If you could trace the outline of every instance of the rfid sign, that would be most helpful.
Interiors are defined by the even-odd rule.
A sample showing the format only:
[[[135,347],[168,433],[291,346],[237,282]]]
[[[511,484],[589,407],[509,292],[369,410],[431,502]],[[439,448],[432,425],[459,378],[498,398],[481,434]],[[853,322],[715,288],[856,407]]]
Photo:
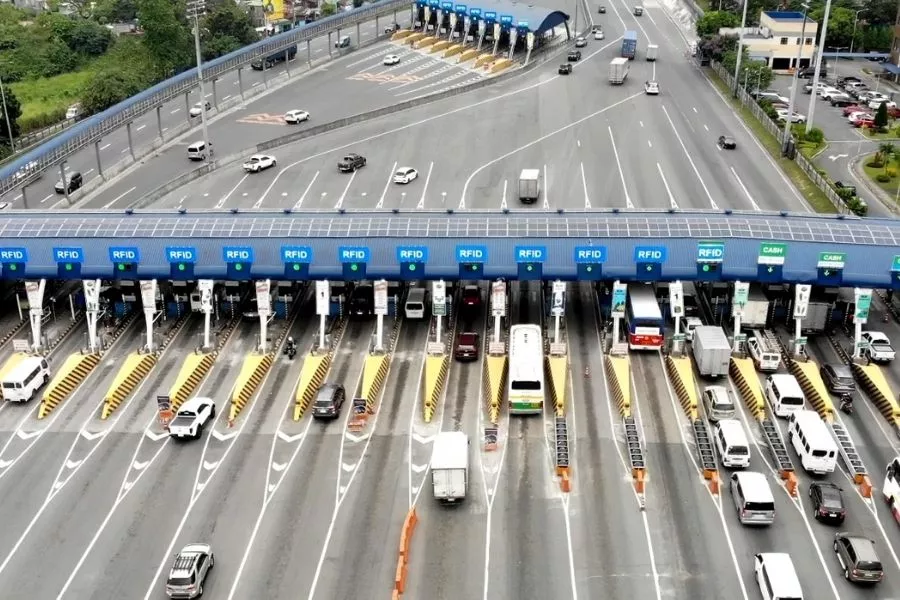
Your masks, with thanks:
[[[445,1],[441,3],[441,8],[444,10],[452,10],[453,8],[453,2],[447,1]]]
[[[12,247],[10,248],[4,248],[0,249],[0,264],[2,264],[2,276],[5,278],[14,278],[21,277],[24,272],[26,263],[28,262],[28,253],[26,248],[18,247]]]
[[[482,9],[477,7],[473,7],[469,9],[469,16],[476,19],[480,18],[482,14]]]
[[[281,259],[284,265],[284,275],[290,279],[308,279],[309,266],[312,261],[313,254],[311,247],[295,246],[282,246],[281,251]]]
[[[488,11],[484,13],[484,19],[487,21],[495,21],[497,17],[497,13],[493,11]]]
[[[666,261],[667,255],[667,248],[663,246],[637,246],[634,250],[634,261],[636,264],[636,276],[644,281],[653,280],[660,278],[662,264]]]
[[[54,261],[58,264],[58,275],[62,279],[80,276],[82,263],[84,262],[84,252],[82,248],[76,247],[56,247],[52,249]]]
[[[428,260],[428,248],[423,246],[401,246],[396,249],[396,257],[401,269],[401,276],[406,279],[416,279],[424,274],[424,267]]]
[[[338,257],[342,265],[344,280],[359,280],[365,278],[366,270],[366,265],[370,261],[371,255],[369,248],[356,246],[342,246],[338,248]]]
[[[542,277],[542,265],[545,260],[547,255],[547,251],[545,246],[516,246],[514,255],[518,268],[518,278],[521,280],[540,280]]]
[[[458,245],[455,250],[456,260],[458,264],[460,279],[464,280],[469,279],[480,279],[483,272],[484,266],[488,259],[488,251],[486,246],[466,245]]]
[[[500,20],[501,25],[511,25],[513,21],[513,16],[509,15],[501,15]]]
[[[579,280],[600,280],[602,272],[602,264],[606,262],[607,258],[607,249],[603,246],[576,246],[574,249],[574,261],[577,266],[577,272]]]
[[[461,14],[459,15],[464,15],[467,13],[468,9],[467,5],[461,4],[456,4],[454,9],[456,13]]]
[[[170,274],[173,279],[182,280],[193,278],[194,266],[197,260],[198,254],[195,247],[167,247],[165,250],[166,261],[170,263]]]
[[[724,242],[714,241],[703,241],[698,242],[697,255],[697,271],[698,279],[702,280],[711,281],[720,279],[721,269],[724,260],[725,246]]]
[[[109,257],[110,261],[114,266],[114,273],[118,275],[133,274],[136,272],[138,263],[140,262],[140,255],[138,247],[109,247]]]

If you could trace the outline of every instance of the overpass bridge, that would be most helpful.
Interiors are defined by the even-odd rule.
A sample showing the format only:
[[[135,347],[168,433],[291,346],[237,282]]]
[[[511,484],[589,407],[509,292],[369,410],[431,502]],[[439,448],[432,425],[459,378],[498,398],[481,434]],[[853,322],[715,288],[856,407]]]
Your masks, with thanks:
[[[223,279],[244,280],[265,278],[288,279],[494,279],[634,280],[643,281],[687,279],[760,281],[892,288],[900,285],[900,221],[758,212],[609,211],[605,212],[472,211],[360,212],[182,211],[9,212],[0,217],[0,260],[3,278]]]

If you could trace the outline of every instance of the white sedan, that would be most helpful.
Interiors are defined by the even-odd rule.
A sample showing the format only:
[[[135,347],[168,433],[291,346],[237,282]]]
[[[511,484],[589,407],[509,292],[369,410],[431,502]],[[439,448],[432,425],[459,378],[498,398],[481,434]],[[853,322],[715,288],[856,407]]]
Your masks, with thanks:
[[[604,40],[605,36],[604,37],[604,32],[601,30],[598,30],[594,31],[593,36],[595,40]]]
[[[306,121],[310,120],[310,116],[307,111],[295,109],[289,111],[284,115],[284,119],[286,123],[291,124],[297,124]]]
[[[414,180],[418,177],[418,173],[415,169],[408,167],[403,167],[396,171],[393,178],[393,182],[399,184],[407,184]]]
[[[386,55],[383,61],[383,65],[389,66],[396,65],[400,63],[400,57],[397,55]]]
[[[647,81],[644,85],[645,93],[648,95],[659,95],[659,87],[658,82],[654,81]]]
[[[886,98],[877,98],[872,100],[868,103],[868,107],[871,109],[877,110],[883,102],[887,105],[887,109],[893,109],[897,107],[896,103]]]
[[[794,112],[790,122],[795,123],[806,123],[806,117],[800,113]],[[785,121],[788,117],[789,111],[785,109],[781,109],[776,111],[777,114],[780,121]]]
[[[191,117],[196,117],[201,116],[204,108],[204,103],[198,102],[191,107],[189,113]],[[212,105],[209,101],[205,101],[205,109],[208,113],[212,109]]]
[[[273,156],[267,155],[252,155],[248,161],[243,164],[243,169],[249,173],[256,173],[277,165],[276,160]]]

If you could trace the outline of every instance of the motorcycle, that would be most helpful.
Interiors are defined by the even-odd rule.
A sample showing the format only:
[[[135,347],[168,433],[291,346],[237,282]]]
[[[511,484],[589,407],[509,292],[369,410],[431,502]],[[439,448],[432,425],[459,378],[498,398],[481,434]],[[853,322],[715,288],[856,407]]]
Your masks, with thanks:
[[[853,402],[852,398],[848,395],[841,398],[840,407],[839,407],[841,411],[848,415],[853,415]]]
[[[296,347],[294,346],[289,346],[286,352],[289,359],[294,359],[296,355]]]

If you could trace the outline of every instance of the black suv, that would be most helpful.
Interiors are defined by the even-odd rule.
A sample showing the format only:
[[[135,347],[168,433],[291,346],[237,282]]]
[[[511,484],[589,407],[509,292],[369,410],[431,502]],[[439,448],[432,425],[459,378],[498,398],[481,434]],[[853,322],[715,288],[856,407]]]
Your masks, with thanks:
[[[848,581],[856,583],[869,583],[874,584],[880,582],[884,577],[883,566],[875,550],[875,545],[873,541],[865,537],[842,532],[836,534],[833,545],[833,549],[842,568],[844,576]]]
[[[572,62],[576,62],[580,60],[582,56],[581,52],[577,50],[573,50],[568,53],[568,61]]]
[[[61,180],[55,184],[55,191],[59,194],[70,193],[80,188],[83,184],[83,177],[81,173],[77,171],[73,171],[67,174],[66,173],[65,181]]]
[[[842,364],[826,363],[820,369],[820,374],[826,386],[830,392],[837,394],[854,393],[856,389],[855,381],[852,374],[850,367]]]
[[[313,418],[318,419],[329,418],[334,419],[338,418],[346,397],[345,389],[343,385],[339,384],[325,384],[319,388],[317,393],[313,408]]]
[[[567,64],[563,64],[559,65],[558,72],[561,75],[567,75],[571,74],[573,70],[571,64],[565,63]]]
[[[814,518],[822,522],[827,522],[836,524],[840,524],[844,522],[846,515],[846,511],[842,495],[842,489],[834,484],[826,482],[813,482],[809,488],[809,496],[814,508]]]
[[[352,172],[366,165],[366,158],[355,153],[346,155],[338,164],[339,171],[344,172]]]

